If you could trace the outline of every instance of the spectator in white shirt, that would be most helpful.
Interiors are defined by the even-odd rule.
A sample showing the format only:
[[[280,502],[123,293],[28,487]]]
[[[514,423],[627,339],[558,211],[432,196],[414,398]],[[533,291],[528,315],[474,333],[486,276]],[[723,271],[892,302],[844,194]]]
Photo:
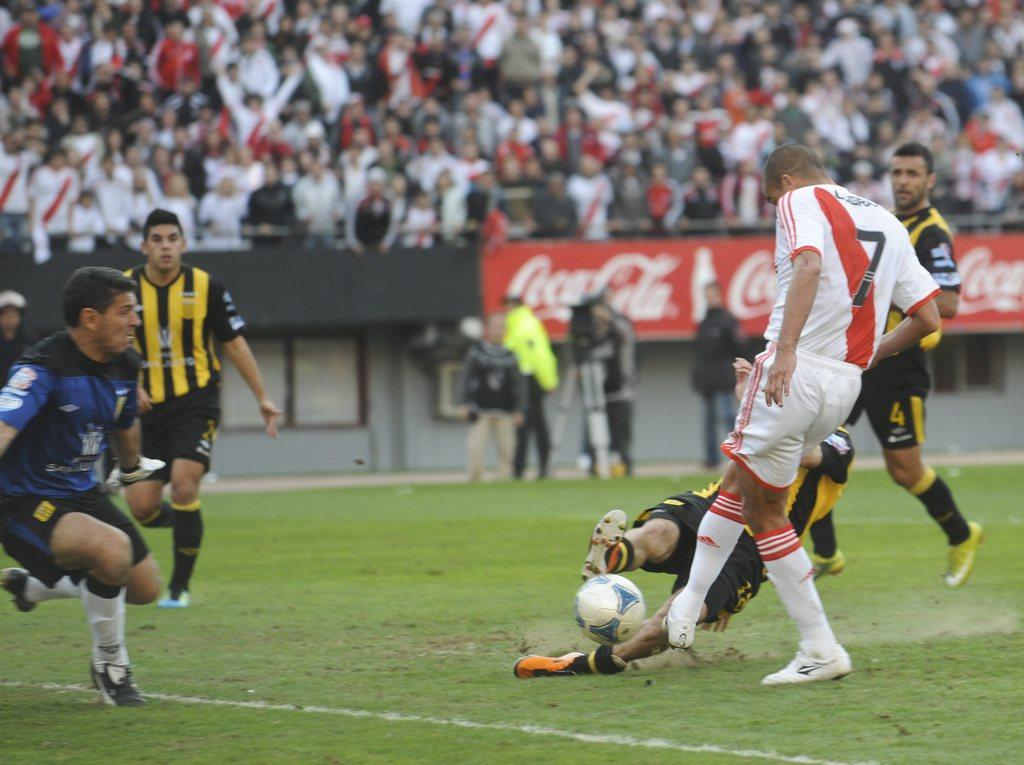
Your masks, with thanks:
[[[241,222],[247,212],[247,195],[237,187],[232,177],[227,176],[222,178],[215,189],[204,196],[199,207],[199,223],[203,227],[202,248],[206,250],[234,250],[241,249],[243,245],[241,237]]]
[[[28,248],[29,179],[33,169],[40,159],[34,151],[24,149],[24,133],[20,130],[9,130],[2,135],[3,151],[0,151],[0,253],[17,252]]]
[[[183,234],[187,242],[195,244],[197,240],[196,213],[197,202],[189,191],[188,180],[184,174],[178,173],[173,175],[168,179],[166,192],[160,204],[161,207],[175,213],[181,223]]]
[[[421,190],[414,195],[413,204],[409,207],[401,226],[402,240],[403,247],[422,249],[433,247],[434,242],[434,235],[438,227],[438,215],[431,202],[430,195],[425,191]]]
[[[330,248],[334,247],[335,227],[339,219],[342,202],[342,196],[337,177],[316,158],[311,158],[309,171],[296,184],[293,190],[296,218],[303,227],[306,234],[305,246],[309,248],[325,247]]]
[[[106,225],[105,235],[108,241],[112,242],[128,235],[130,227],[130,217],[132,192],[131,185],[132,178],[131,171],[124,165],[118,165],[109,154],[101,160],[99,176],[94,179],[91,187],[96,199],[96,204]]]
[[[996,147],[977,156],[975,160],[975,174],[977,181],[976,209],[985,213],[1000,213],[1005,210],[1014,176],[1024,170],[1024,162],[1018,154],[1011,149],[1003,138],[999,138]]]
[[[851,87],[858,87],[864,84],[871,72],[873,64],[874,47],[870,40],[862,35],[857,21],[852,16],[841,20],[836,27],[838,36],[830,43],[821,56],[821,67],[827,69],[838,65],[843,75],[844,82]]]
[[[425,10],[433,4],[433,0],[381,0],[379,10],[382,17],[388,14],[392,14],[398,27],[409,37],[415,39],[418,30]]]
[[[436,188],[440,222],[439,232],[442,239],[447,242],[453,241],[464,231],[467,219],[467,211],[466,196],[468,188],[462,187],[457,183],[450,172],[446,170],[438,177]]]
[[[990,91],[990,99],[986,109],[989,116],[989,123],[995,133],[1005,139],[1009,146],[1019,151],[1024,147],[1024,116],[1019,105],[1014,101],[1006,97],[1005,91],[1000,86],[993,86]]]
[[[273,57],[265,47],[262,30],[257,25],[241,43],[241,55],[238,61],[239,80],[246,93],[259,96],[265,100],[270,99],[279,86],[281,79],[277,64]]]
[[[68,246],[69,251],[74,253],[87,254],[95,251],[97,239],[106,233],[106,226],[102,213],[96,205],[92,193],[84,190],[80,195],[78,202],[74,205],[71,212],[70,235]]]
[[[410,163],[409,169],[411,177],[415,179],[420,187],[429,193],[433,192],[437,179],[441,172],[447,170],[455,175],[458,171],[458,161],[447,150],[442,139],[438,136],[430,140],[427,152]]]
[[[607,215],[608,208],[613,199],[613,192],[610,180],[602,171],[600,161],[592,155],[584,155],[581,161],[580,172],[569,179],[567,186],[567,194],[575,202],[581,237],[587,240],[603,240],[608,238]]]

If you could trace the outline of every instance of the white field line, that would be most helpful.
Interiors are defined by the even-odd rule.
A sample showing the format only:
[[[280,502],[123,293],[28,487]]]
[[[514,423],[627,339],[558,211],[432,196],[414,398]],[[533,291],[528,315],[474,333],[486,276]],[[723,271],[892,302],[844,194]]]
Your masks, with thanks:
[[[296,712],[398,722],[409,722],[478,730],[490,730],[566,739],[591,744],[607,744],[630,747],[727,756],[801,765],[879,765],[874,762],[844,762],[820,759],[802,755],[790,756],[768,751],[749,749],[733,749],[710,744],[685,744],[662,739],[644,739],[619,735],[581,733],[538,726],[507,723],[487,723],[457,718],[444,718],[394,712],[380,712],[348,708],[276,704],[260,701],[238,701],[146,692],[147,698],[184,704],[284,712]],[[65,685],[53,683],[26,683],[14,681],[0,681],[0,688],[28,688],[64,692],[96,692],[85,685]]]

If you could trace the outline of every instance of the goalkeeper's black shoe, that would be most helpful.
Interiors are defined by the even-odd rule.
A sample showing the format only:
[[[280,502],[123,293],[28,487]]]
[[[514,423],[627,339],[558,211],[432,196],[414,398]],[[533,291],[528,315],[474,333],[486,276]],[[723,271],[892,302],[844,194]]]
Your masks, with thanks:
[[[13,596],[12,600],[19,611],[28,612],[34,609],[37,604],[27,600],[24,596],[24,592],[29,574],[27,570],[13,567],[0,570],[0,585]]]
[[[93,682],[100,694],[104,704],[129,707],[143,706],[146,702],[141,692],[135,683],[130,667],[110,664],[104,664],[100,670],[90,663],[91,674]]]

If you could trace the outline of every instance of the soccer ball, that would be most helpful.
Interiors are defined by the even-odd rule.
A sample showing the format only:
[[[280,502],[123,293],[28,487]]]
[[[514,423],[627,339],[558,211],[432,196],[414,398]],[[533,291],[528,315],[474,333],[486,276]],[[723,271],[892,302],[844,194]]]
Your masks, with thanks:
[[[636,634],[646,617],[646,606],[643,595],[637,586],[627,578],[614,574],[598,575],[584,583],[574,598],[574,616],[579,627],[588,638],[603,645],[617,644]]]

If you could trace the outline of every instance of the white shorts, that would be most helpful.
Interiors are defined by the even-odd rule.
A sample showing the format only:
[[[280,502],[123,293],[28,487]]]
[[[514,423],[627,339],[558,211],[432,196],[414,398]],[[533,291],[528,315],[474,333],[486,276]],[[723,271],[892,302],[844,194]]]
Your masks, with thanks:
[[[771,342],[766,350],[757,357],[737,417],[734,430],[721,446],[722,452],[752,475],[765,488],[781,491],[790,486],[795,479],[803,455],[826,438],[845,422],[860,392],[862,369],[855,365],[822,357],[798,350],[796,367],[791,383],[789,396],[785,398],[782,406],[765,404],[764,390],[775,355],[775,344]]]

